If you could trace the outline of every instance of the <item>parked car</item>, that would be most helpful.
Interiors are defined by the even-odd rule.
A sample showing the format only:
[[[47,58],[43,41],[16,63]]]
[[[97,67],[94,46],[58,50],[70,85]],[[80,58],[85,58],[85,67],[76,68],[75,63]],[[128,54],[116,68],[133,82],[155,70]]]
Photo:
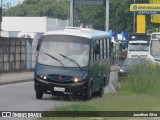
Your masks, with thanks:
[[[119,69],[118,74],[119,77],[123,77],[127,75],[127,73],[131,71],[136,65],[149,65],[150,61],[148,59],[144,58],[126,58],[123,63],[124,64],[121,64]]]

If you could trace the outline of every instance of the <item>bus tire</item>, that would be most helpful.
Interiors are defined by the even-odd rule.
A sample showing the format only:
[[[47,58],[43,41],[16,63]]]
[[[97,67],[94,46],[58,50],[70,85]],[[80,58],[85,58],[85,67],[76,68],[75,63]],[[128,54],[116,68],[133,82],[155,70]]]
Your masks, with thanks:
[[[105,89],[104,86],[102,86],[99,91],[99,97],[102,97],[104,94]]]
[[[36,89],[36,99],[42,99],[43,95],[43,91],[37,91]]]
[[[105,87],[104,83],[105,83],[103,80],[103,85],[102,83],[101,87],[98,92],[98,96],[101,97],[104,95]]]

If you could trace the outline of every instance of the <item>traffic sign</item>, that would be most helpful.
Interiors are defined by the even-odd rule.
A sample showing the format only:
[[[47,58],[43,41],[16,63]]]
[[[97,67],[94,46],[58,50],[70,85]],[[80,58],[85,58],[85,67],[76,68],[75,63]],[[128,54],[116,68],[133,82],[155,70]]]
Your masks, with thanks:
[[[160,14],[160,4],[131,4],[130,7],[130,11],[136,14]]]

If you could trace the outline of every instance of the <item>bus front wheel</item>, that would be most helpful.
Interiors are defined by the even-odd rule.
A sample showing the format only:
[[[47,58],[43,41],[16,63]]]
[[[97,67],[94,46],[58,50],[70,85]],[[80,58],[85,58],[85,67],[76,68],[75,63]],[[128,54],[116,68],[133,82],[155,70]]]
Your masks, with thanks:
[[[36,98],[38,99],[42,99],[43,95],[43,91],[36,91]]]
[[[89,87],[86,95],[85,94],[85,99],[88,100],[90,100],[92,97],[92,91],[91,87]]]

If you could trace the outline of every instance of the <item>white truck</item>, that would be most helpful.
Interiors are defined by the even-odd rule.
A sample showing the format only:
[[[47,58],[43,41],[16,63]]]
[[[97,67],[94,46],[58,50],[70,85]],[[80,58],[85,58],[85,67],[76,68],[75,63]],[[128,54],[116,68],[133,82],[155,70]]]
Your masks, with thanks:
[[[150,36],[144,33],[133,33],[135,34],[131,34],[129,35],[128,50],[127,57],[130,58],[147,58],[149,54],[149,42]]]

